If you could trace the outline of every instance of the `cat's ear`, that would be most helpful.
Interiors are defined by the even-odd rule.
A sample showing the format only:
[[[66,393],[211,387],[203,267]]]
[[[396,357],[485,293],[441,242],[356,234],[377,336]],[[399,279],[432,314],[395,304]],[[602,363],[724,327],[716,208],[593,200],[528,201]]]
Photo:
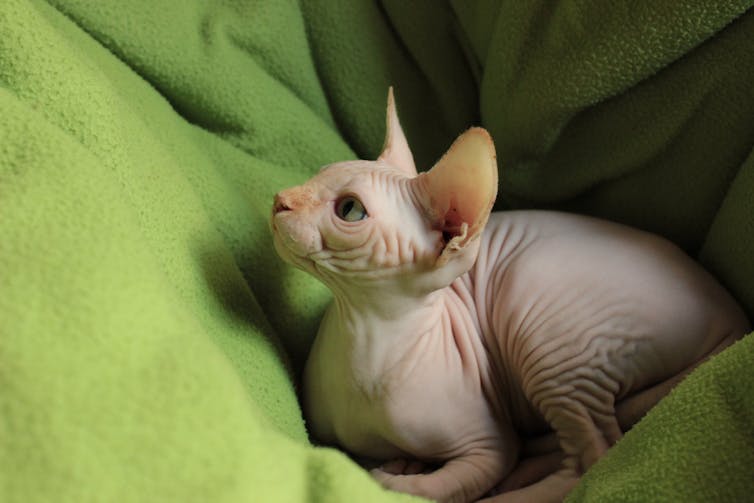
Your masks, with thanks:
[[[399,121],[396,109],[392,85],[388,93],[386,117],[386,133],[382,152],[377,159],[400,169],[409,176],[416,176],[417,172],[412,154],[405,136]]]
[[[438,266],[446,263],[480,235],[488,219],[497,194],[498,174],[494,144],[488,132],[481,128],[471,128],[457,138],[450,148],[431,170],[419,176],[412,182],[417,186],[426,211],[436,227],[442,230],[445,241],[445,246],[438,260]]]

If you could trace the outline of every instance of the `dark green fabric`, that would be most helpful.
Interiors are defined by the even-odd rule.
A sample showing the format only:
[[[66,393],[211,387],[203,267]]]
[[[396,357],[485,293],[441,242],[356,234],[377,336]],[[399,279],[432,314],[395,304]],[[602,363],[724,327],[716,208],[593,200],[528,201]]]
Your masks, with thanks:
[[[427,169],[459,132],[477,123],[489,128],[497,144],[501,183],[498,207],[549,207],[594,214],[662,233],[702,260],[754,315],[754,120],[754,15],[748,2],[524,1],[222,1],[6,0],[0,3],[0,501],[388,501],[408,499],[382,490],[340,452],[310,446],[294,384],[329,296],[322,286],[276,259],[267,224],[273,193],[308,179],[322,164],[354,157],[374,158],[382,144],[387,86],[394,85],[401,118],[421,169]],[[751,447],[742,439],[754,428],[751,337],[697,371],[588,474],[571,499],[674,501],[679,494],[717,501],[753,490]]]

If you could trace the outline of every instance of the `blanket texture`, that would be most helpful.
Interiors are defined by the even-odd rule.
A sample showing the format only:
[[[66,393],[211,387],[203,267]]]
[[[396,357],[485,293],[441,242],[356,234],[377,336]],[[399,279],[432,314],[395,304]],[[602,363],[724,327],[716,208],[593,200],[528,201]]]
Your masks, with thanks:
[[[596,215],[660,233],[675,241],[712,271],[754,316],[754,19],[751,1],[481,1],[172,0],[5,0],[0,3],[0,500],[5,502],[158,501],[409,501],[415,498],[384,491],[342,453],[310,444],[295,388],[328,294],[322,286],[276,259],[267,225],[273,193],[304,181],[326,163],[351,158],[375,158],[382,144],[386,90],[395,85],[399,111],[419,166],[426,170],[461,130],[478,123],[489,129],[497,143],[501,186],[498,208],[547,207]],[[750,336],[695,371],[592,469],[570,496],[571,501],[741,501],[754,492],[754,337]]]

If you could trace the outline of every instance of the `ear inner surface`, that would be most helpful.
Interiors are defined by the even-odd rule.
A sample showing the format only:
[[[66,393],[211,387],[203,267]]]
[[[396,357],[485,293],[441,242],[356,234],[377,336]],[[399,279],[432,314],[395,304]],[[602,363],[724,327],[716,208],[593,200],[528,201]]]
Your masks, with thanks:
[[[462,247],[481,232],[488,219],[497,194],[497,166],[494,145],[488,133],[483,128],[472,128],[460,136],[453,144],[448,151],[429,172],[419,177],[429,196],[429,213],[435,219],[442,230],[447,242],[463,235],[460,241],[454,240],[457,245]]]

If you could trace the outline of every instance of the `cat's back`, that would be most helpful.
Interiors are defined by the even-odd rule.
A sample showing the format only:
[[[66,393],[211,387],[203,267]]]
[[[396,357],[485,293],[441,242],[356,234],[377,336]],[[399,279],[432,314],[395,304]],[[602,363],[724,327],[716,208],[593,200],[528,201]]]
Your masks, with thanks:
[[[711,276],[672,243],[650,233],[590,217],[547,211],[494,212],[483,237],[478,260],[470,274],[481,324],[496,358],[504,359],[516,379],[527,380],[526,372],[536,372],[537,365],[550,366],[573,359],[573,366],[600,367],[614,372],[622,394],[681,370],[713,348],[722,338],[733,332],[743,333],[748,324],[745,316],[732,298]]]

